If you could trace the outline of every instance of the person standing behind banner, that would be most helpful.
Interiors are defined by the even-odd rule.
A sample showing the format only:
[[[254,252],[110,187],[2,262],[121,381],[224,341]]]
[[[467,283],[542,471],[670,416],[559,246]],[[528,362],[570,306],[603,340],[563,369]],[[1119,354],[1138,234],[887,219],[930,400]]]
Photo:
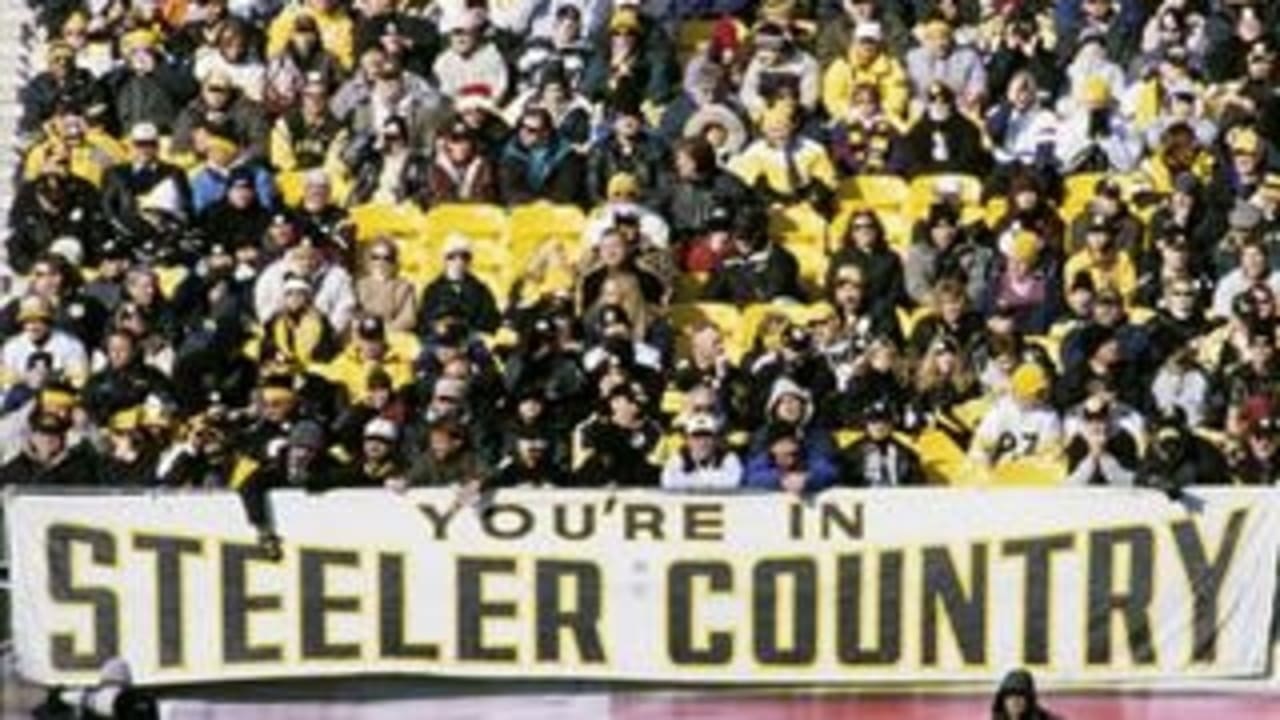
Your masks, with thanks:
[[[1044,368],[1034,362],[1025,362],[1012,373],[1010,394],[997,400],[978,426],[969,453],[970,458],[989,468],[1007,461],[1044,456],[1057,450],[1062,442],[1062,426],[1058,413],[1047,401],[1050,391],[1050,379]]]
[[[1022,669],[1016,669],[1005,675],[993,700],[991,715],[992,720],[1057,720],[1058,717],[1039,704],[1034,679],[1030,672]]]
[[[742,479],[743,468],[737,456],[724,445],[719,421],[710,414],[701,413],[690,416],[683,424],[684,440],[683,445],[666,463],[661,476],[661,486],[667,490],[730,490],[738,487]]]

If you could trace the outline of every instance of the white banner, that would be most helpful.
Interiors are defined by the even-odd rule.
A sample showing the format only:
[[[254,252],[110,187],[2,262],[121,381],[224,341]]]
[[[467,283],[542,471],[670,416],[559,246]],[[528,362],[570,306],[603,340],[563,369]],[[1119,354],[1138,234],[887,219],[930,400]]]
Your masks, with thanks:
[[[235,495],[15,496],[6,507],[14,587],[13,630],[20,674],[44,684],[91,681],[104,658],[123,655],[144,684],[365,673],[715,683],[908,683],[988,681],[1010,666],[1028,666],[1049,681],[1092,684],[1256,677],[1266,675],[1280,533],[1279,494],[1269,490],[1196,489],[1191,503],[1174,503],[1153,491],[1092,489],[1003,492],[925,489],[831,492],[802,502],[782,495],[722,497],[635,493],[503,491],[480,506],[451,513],[452,491],[279,493],[271,498],[284,553],[277,563],[264,557]]]

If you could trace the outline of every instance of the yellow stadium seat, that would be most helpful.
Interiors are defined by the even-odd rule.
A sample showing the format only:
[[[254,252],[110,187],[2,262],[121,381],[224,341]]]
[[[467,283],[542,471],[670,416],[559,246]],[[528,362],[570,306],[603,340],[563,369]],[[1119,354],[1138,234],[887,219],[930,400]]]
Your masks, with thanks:
[[[864,431],[856,429],[844,429],[838,430],[835,434],[835,439],[837,447],[844,449],[850,447],[865,435]]]
[[[739,327],[739,335],[744,353],[753,346],[767,320],[771,318],[776,318],[785,323],[803,322],[808,312],[808,306],[796,303],[757,303],[749,305],[742,311],[742,317]]]
[[[770,237],[791,248],[801,245],[825,250],[827,246],[827,223],[819,213],[807,204],[789,206],[779,211],[772,211],[769,215],[769,231]]]
[[[407,245],[420,243],[424,238],[424,215],[418,207],[410,203],[391,204],[381,203],[368,203],[351,208],[350,219],[355,228],[358,242],[366,242],[382,236],[393,238],[402,249]]]
[[[1061,216],[1068,222],[1081,212],[1086,209],[1090,200],[1094,197],[1096,184],[1108,174],[1104,173],[1077,173],[1066,177],[1063,182],[1063,201],[1061,207]]]
[[[1026,342],[1033,344],[1043,349],[1048,355],[1050,359],[1060,371],[1062,367],[1061,352],[1061,338],[1048,335],[1029,335],[1024,338]]]
[[[1009,204],[1007,198],[1003,197],[991,197],[985,204],[983,210],[983,219],[989,227],[995,227],[1003,218],[1008,210]]]
[[[413,332],[391,331],[387,333],[389,349],[397,355],[410,361],[416,360],[421,351],[421,341]]]
[[[712,323],[720,329],[723,336],[727,352],[735,361],[741,357],[743,345],[741,341],[740,330],[742,323],[742,317],[738,308],[731,304],[710,302],[694,302],[672,305],[668,311],[668,318],[672,326],[677,332],[677,354],[687,354],[689,337],[687,331],[695,325],[704,322]]]
[[[811,246],[806,244],[796,244],[788,247],[798,261],[801,281],[808,293],[812,296],[820,295],[824,286],[829,259],[825,251],[820,247]]]
[[[842,203],[847,202],[854,203],[860,207],[869,207],[894,211],[901,211],[909,198],[909,186],[901,177],[890,175],[857,175],[843,181],[838,190],[838,196]]]
[[[931,174],[915,178],[910,184],[906,215],[915,220],[927,214],[929,208],[939,196],[939,188],[954,184],[960,195],[961,203],[966,209],[973,207],[981,214],[982,181],[975,176],[962,174]]]
[[[510,250],[514,260],[520,265],[547,241],[554,241],[567,249],[569,257],[577,257],[580,253],[583,232],[586,224],[586,219],[582,211],[574,206],[539,202],[514,207],[511,211],[508,226]]]
[[[425,225],[424,229],[426,242],[431,247],[439,249],[450,235],[460,234],[468,238],[473,244],[490,243],[505,246],[507,237],[508,219],[502,208],[493,205],[477,204],[442,204],[429,209],[424,220]]]
[[[188,269],[181,266],[163,266],[156,269],[159,288],[163,297],[168,298],[172,298],[177,288],[188,275]]]
[[[1002,487],[1051,487],[1062,486],[1068,474],[1065,463],[1058,457],[1048,458],[1033,457],[1001,463],[990,471],[991,484]]]
[[[913,226],[912,220],[899,212],[885,208],[871,208],[884,228],[886,241],[892,247],[900,252],[905,252],[911,241]],[[865,205],[852,201],[844,201],[840,206],[834,219],[828,228],[829,248],[834,252],[841,247],[848,232],[849,225],[855,212],[866,209]]]
[[[914,447],[920,458],[924,473],[931,484],[951,485],[960,483],[969,464],[963,448],[959,447],[951,437],[941,430],[930,428],[923,431],[914,442]]]
[[[672,416],[679,415],[683,409],[684,405],[685,393],[675,389],[669,388],[663,394],[660,405],[661,411],[665,414]]]
[[[935,314],[935,310],[928,306],[920,306],[906,312],[899,311],[898,315],[904,338],[910,338],[915,329],[919,324],[924,319]]]
[[[964,424],[966,428],[971,430],[976,427],[981,420],[990,409],[992,404],[992,399],[988,397],[980,397],[954,407],[951,413],[955,418]]]

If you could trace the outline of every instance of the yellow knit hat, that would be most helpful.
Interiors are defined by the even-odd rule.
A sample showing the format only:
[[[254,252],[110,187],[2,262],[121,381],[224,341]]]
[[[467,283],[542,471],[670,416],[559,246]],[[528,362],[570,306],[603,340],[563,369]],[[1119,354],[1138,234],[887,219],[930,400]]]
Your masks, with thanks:
[[[1049,388],[1049,379],[1043,368],[1039,364],[1032,362],[1024,362],[1014,372],[1011,378],[1011,386],[1013,397],[1019,401],[1028,402],[1042,398]]]
[[[607,190],[607,196],[609,200],[633,199],[639,194],[639,184],[637,179],[634,174],[627,172],[619,172],[612,175],[608,181]]]
[[[1010,244],[1010,257],[1026,264],[1033,264],[1038,257],[1040,242],[1035,233],[1023,230],[1015,233]]]
[[[1106,79],[1100,75],[1094,74],[1085,78],[1081,86],[1081,101],[1087,105],[1104,105],[1111,99],[1111,89]]]

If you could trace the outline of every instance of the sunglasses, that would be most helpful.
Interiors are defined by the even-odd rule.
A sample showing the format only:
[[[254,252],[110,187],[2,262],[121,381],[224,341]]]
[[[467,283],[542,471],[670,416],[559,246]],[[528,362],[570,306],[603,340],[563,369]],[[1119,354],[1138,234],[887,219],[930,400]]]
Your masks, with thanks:
[[[469,261],[471,258],[471,254],[466,252],[451,252],[445,256],[447,260],[459,259]]]

